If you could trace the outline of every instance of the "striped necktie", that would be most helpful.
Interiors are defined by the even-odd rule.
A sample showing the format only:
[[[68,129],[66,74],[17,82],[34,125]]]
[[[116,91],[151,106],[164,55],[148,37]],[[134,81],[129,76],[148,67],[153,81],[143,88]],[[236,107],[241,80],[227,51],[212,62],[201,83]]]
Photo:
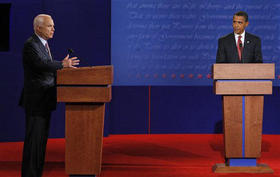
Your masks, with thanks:
[[[45,43],[45,47],[52,61],[52,56],[50,52],[50,49],[47,42]]]
[[[241,38],[243,36],[239,35],[238,38],[237,46],[238,50],[239,59],[241,62],[242,54],[242,50],[243,50]]]

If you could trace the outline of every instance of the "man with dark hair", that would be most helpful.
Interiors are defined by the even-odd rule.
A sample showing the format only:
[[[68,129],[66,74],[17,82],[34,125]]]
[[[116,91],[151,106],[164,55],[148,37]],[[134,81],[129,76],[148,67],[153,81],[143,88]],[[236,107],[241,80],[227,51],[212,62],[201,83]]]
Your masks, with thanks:
[[[245,22],[248,22],[248,14],[247,13],[243,11],[238,11],[240,12],[237,12],[233,15],[236,16],[243,16],[245,18]]]
[[[61,61],[57,61],[52,57],[47,40],[53,38],[54,30],[55,32],[53,19],[49,15],[41,14],[34,18],[33,24],[34,34],[25,42],[23,50],[24,85],[22,95],[19,103],[25,110],[26,125],[22,165],[22,177],[41,177],[43,170],[46,147],[48,136],[51,113],[56,107],[56,84],[55,82],[56,70],[67,67],[74,67],[79,64],[79,60],[75,57],[69,58],[69,54]]]
[[[245,28],[247,27],[249,23],[248,19],[248,15],[246,12],[240,11],[236,13],[235,13],[233,17],[233,24],[232,22],[233,29],[233,33],[231,33],[225,36],[220,38],[218,41],[218,48],[216,58],[216,62],[219,63],[262,63],[262,59],[261,42],[260,38],[254,35],[247,32],[245,32]]]

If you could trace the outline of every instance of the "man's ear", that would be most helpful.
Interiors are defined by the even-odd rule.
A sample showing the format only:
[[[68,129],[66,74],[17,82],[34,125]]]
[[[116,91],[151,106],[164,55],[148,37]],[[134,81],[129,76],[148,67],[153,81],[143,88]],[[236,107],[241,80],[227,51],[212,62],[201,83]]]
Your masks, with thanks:
[[[249,25],[249,21],[248,21],[245,23],[246,27]]]
[[[40,26],[36,26],[35,28],[36,32],[39,31],[40,31]]]

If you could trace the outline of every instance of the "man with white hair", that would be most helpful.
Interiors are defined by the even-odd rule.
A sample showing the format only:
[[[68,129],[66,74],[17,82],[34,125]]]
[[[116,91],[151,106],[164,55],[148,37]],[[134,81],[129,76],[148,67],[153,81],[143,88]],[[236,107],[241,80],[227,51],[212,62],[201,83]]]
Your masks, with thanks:
[[[19,105],[25,109],[26,124],[25,127],[25,136],[23,152],[22,171],[22,177],[41,177],[43,170],[45,156],[46,146],[48,138],[51,112],[56,109],[56,82],[55,84],[56,71],[62,68],[79,66],[79,60],[75,57],[69,58],[69,54],[61,61],[54,60],[51,54],[47,41],[53,37],[55,29],[53,20],[50,15],[40,14],[34,18],[33,27],[34,25],[34,34],[25,42],[23,50],[24,85],[24,86]]]

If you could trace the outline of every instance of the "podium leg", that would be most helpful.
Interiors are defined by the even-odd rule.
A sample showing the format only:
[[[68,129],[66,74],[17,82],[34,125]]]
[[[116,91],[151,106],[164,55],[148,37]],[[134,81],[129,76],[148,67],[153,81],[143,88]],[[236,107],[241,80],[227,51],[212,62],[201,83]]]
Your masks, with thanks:
[[[223,111],[224,131],[225,155],[226,158],[238,158],[242,157],[242,142],[243,144],[242,137],[242,131],[243,133],[242,124],[242,118],[243,114],[242,112],[243,106],[242,101],[243,103],[243,99],[242,96],[223,96]]]
[[[261,157],[261,149],[262,135],[263,109],[264,97],[262,96],[245,96],[245,123],[244,121],[245,127],[245,136],[244,134],[245,142],[244,148],[245,153],[245,157],[250,158],[256,158]]]
[[[77,104],[72,104],[68,103],[66,106],[66,134],[65,136],[66,140],[65,169],[67,174],[72,175],[96,175],[100,174],[101,170],[102,151],[103,131],[104,124],[105,104],[86,104],[81,103]]]

